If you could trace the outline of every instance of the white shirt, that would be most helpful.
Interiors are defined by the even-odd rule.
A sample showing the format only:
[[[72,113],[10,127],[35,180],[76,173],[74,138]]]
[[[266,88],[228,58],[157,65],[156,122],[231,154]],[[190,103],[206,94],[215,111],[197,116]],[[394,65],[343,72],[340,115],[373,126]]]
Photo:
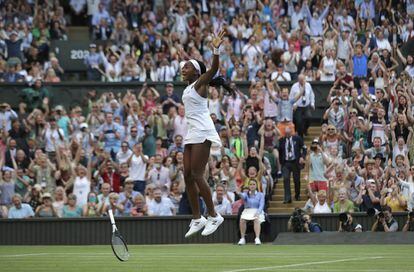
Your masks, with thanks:
[[[242,50],[242,54],[247,55],[249,64],[253,64],[254,63],[254,59],[258,57],[258,55],[262,54],[263,52],[260,47],[261,46],[256,45],[252,45],[249,43],[245,45]]]
[[[314,207],[313,212],[314,214],[327,213],[332,213],[331,209],[329,207],[326,201],[325,202],[322,206],[321,204],[320,206],[319,201],[318,201]]]
[[[46,152],[56,152],[55,147],[52,141],[52,138],[54,138],[56,143],[56,146],[63,144],[63,139],[62,141],[61,138],[64,139],[64,132],[60,127],[59,129],[57,128],[55,129],[47,128],[45,134],[45,148]]]
[[[80,13],[82,11],[86,4],[86,0],[70,0],[70,5],[76,13]]]
[[[90,191],[90,182],[87,178],[86,176],[82,178],[78,177],[75,178],[73,190],[73,194],[76,195],[77,199],[76,204],[81,207],[87,203],[88,195]]]
[[[16,112],[12,110],[9,111],[5,111],[5,112],[0,111],[0,128],[3,129],[4,129],[3,124],[5,121],[5,128],[8,132],[11,128],[11,120],[19,118]]]
[[[267,117],[276,117],[278,113],[278,107],[276,103],[272,100],[268,89],[264,93],[264,116]],[[275,91],[272,92],[273,97],[277,97],[275,96],[277,95]]]
[[[164,186],[167,186],[165,187],[170,188],[171,182],[170,178],[169,169],[163,166],[162,165],[160,169],[155,168],[155,167],[149,171],[148,176],[148,181],[153,184],[161,188],[164,192]]]
[[[277,79],[276,80],[279,82],[287,81],[291,81],[291,78],[290,73],[283,71],[280,75],[278,71],[276,71],[271,74],[271,80]]]
[[[170,66],[162,66],[157,69],[157,73],[159,81],[173,81],[174,78],[176,73],[174,67]]]
[[[218,200],[213,198],[214,208],[215,206],[215,211],[221,215],[231,215],[232,213],[232,209],[231,204],[227,198],[223,197],[222,201],[220,202],[216,201]]]
[[[116,155],[116,159],[119,164],[121,164],[127,162],[127,161],[132,154],[133,152],[129,149],[125,152],[124,153],[121,149]]]
[[[148,214],[151,216],[171,216],[173,215],[174,205],[169,198],[162,197],[160,203],[156,202],[155,199],[150,201],[148,205]]]
[[[315,105],[315,97],[311,84],[307,82],[305,82],[305,89],[304,93],[295,104],[299,107],[306,107],[310,105],[310,106],[314,107]],[[292,85],[291,92],[290,91],[289,99],[294,99],[300,92],[300,86],[299,81]]]
[[[300,57],[299,53],[295,52],[291,53],[289,51],[285,51],[281,57],[285,64],[285,70],[290,73],[294,73],[298,71],[297,63],[299,62],[300,58]],[[293,58],[292,56],[293,53]]]
[[[132,180],[137,181],[137,180],[142,181],[146,180],[145,179],[146,164],[143,160],[141,156],[138,156],[138,157],[134,154],[131,159],[130,163],[129,172],[129,176]],[[147,159],[147,156],[144,157]]]
[[[185,116],[183,117],[177,115],[174,120],[173,126],[174,130],[174,138],[176,135],[180,135],[184,137],[187,135],[187,130],[188,132],[187,125],[187,120]]]
[[[384,38],[382,40],[376,39],[377,46],[378,50],[381,50],[386,49],[390,52],[392,51],[391,46],[388,40]]]

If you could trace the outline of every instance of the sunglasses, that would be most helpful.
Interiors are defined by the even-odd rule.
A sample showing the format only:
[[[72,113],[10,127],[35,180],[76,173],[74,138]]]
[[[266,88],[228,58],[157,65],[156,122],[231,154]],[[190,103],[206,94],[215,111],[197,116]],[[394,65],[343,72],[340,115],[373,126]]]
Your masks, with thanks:
[[[326,129],[329,131],[335,131],[335,129],[329,128],[331,129]]]
[[[350,115],[356,115],[356,112],[350,112]]]
[[[120,147],[129,147],[127,145],[123,145]]]

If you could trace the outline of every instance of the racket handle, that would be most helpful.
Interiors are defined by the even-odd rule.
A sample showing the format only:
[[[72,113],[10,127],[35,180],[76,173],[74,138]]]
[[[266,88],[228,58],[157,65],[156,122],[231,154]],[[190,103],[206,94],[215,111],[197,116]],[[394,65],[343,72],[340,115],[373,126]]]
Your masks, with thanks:
[[[108,212],[110,219],[112,225],[115,225],[115,222],[112,209],[109,209]]]

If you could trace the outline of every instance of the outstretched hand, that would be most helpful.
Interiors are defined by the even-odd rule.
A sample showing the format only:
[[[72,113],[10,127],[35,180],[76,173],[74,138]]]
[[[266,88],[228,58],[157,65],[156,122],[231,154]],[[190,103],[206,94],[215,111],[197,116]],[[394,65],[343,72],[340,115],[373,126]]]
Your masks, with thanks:
[[[223,39],[226,33],[226,30],[222,29],[218,34],[218,35],[213,34],[212,42],[211,43],[214,48],[219,48],[222,43],[225,40]]]

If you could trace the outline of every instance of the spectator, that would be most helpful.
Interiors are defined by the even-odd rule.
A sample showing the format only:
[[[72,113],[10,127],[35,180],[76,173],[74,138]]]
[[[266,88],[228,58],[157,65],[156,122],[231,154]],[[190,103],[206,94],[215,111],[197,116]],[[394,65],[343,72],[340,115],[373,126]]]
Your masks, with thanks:
[[[145,174],[145,169],[147,168],[148,156],[144,155],[142,148],[142,144],[141,143],[137,143],[133,148],[133,153],[127,161],[127,162],[129,166],[129,172],[131,173],[130,177],[133,181],[134,185],[133,187],[134,191],[136,191],[144,195],[146,183]]]
[[[162,190],[159,188],[155,187],[154,192],[153,190],[154,195],[154,199],[149,202],[148,207],[148,215],[151,216],[170,216],[175,215],[175,208],[173,204],[170,199],[166,197],[162,197]]]
[[[313,214],[316,214],[323,213],[323,214],[332,212],[331,209],[328,204],[329,200],[327,197],[327,191],[325,190],[319,190],[315,195],[310,187],[310,185],[308,185],[308,191],[310,198],[311,205],[310,206],[311,209]]]
[[[82,208],[77,205],[77,199],[76,195],[72,194],[69,194],[68,196],[68,200],[67,204],[63,207],[63,213],[62,217],[64,218],[77,217],[81,217],[82,215]]]
[[[103,205],[100,210],[99,213],[103,215],[107,215],[109,209],[112,209],[114,216],[119,216],[123,214],[124,208],[122,204],[120,203],[119,202],[119,194],[114,192],[113,192],[109,194],[109,204],[107,205]]]
[[[213,195],[213,202],[215,207],[215,211],[221,215],[230,215],[232,214],[232,210],[231,203],[227,198],[227,193],[224,185],[218,184],[215,189],[215,195]]]
[[[240,197],[244,200],[245,205],[242,213],[240,219],[240,232],[241,238],[238,243],[240,245],[244,245],[246,242],[245,238],[247,221],[254,221],[255,242],[256,246],[261,244],[260,236],[261,230],[261,223],[265,222],[264,211],[264,194],[257,191],[257,182],[252,179],[249,183],[249,191],[246,193],[240,193]]]
[[[56,212],[57,217],[60,217],[60,219],[63,215],[63,210],[64,206],[67,202],[66,192],[65,191],[63,187],[60,186],[55,189],[55,192],[52,204],[53,207]]]
[[[412,212],[409,212],[407,218],[407,220],[402,230],[404,232],[410,231],[410,232],[414,231],[414,217]]]
[[[285,137],[282,138],[279,145],[279,150],[280,160],[282,167],[282,173],[284,181],[284,186],[285,190],[284,195],[284,203],[291,203],[290,181],[290,177],[293,172],[293,176],[295,187],[295,200],[300,200],[300,171],[302,166],[305,162],[306,152],[306,147],[304,146],[302,138],[296,135],[292,135],[291,129],[288,126],[285,130]]]
[[[175,107],[178,108],[180,102],[180,98],[174,93],[174,85],[171,83],[167,83],[165,88],[166,94],[160,97],[160,102],[162,106],[162,110],[163,114],[168,114],[169,111],[171,107]]]
[[[346,220],[341,220],[341,218],[340,217],[340,222],[338,232],[362,232],[362,227],[361,225],[354,222],[354,218],[352,217],[351,213],[347,212],[348,213],[342,213],[346,215]]]
[[[134,201],[135,197],[140,193],[138,192],[133,190],[134,186],[134,182],[131,178],[127,178],[125,181],[124,186],[124,190],[119,196],[119,203],[124,207],[123,214],[124,215],[128,216],[131,212],[131,210],[134,205]]]
[[[170,173],[169,169],[162,164],[162,159],[161,155],[155,155],[153,168],[149,170],[147,179],[149,183],[153,184],[158,188],[160,188],[162,192],[164,197],[167,196],[171,186]]]
[[[372,231],[379,232],[394,232],[398,231],[398,222],[393,218],[392,214],[392,210],[390,207],[386,206],[382,208],[382,215],[377,215],[377,219],[374,223],[372,227]]]
[[[311,115],[311,107],[314,111],[315,107],[315,96],[312,87],[309,83],[305,81],[305,77],[303,75],[299,75],[298,82],[292,85],[291,91],[289,95],[290,100],[294,99],[297,101],[295,104],[297,108],[294,113],[294,119],[295,127],[299,136],[303,138],[304,135],[307,134],[307,128],[308,130],[310,120],[309,119]],[[297,97],[298,93],[302,93],[302,95],[299,99],[295,99]]]
[[[343,187],[339,189],[339,194],[338,201],[334,203],[333,213],[350,213],[354,212],[354,205],[352,201],[348,199],[347,193],[347,189]]]
[[[57,217],[57,213],[52,204],[52,197],[50,193],[45,193],[44,195],[43,193],[41,200],[42,204],[36,208],[36,212],[35,213],[36,217]]]
[[[22,203],[22,198],[21,196],[16,194],[12,198],[13,206],[9,209],[8,214],[8,218],[11,219],[23,219],[32,217],[35,215],[31,206],[25,203]]]
[[[134,205],[131,210],[130,215],[130,216],[135,217],[147,216],[148,209],[147,205],[145,203],[145,199],[143,195],[139,193],[134,197],[133,202],[134,200]]]
[[[98,199],[97,196],[94,192],[89,192],[88,194],[87,203],[83,205],[82,211],[82,215],[85,217],[93,217],[101,215],[99,213]]]

